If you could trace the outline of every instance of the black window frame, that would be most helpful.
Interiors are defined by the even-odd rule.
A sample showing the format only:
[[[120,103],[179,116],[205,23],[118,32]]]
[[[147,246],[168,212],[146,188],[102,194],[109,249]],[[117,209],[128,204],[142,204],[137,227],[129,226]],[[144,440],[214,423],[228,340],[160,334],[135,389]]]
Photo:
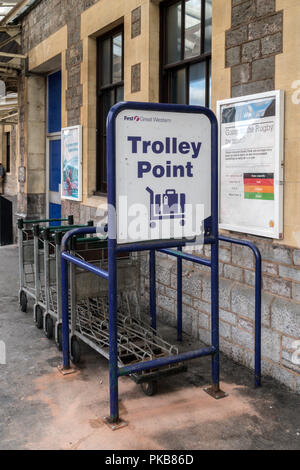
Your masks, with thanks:
[[[10,131],[5,133],[6,141],[6,173],[10,173],[11,169],[11,133]]]
[[[97,84],[97,125],[96,160],[96,194],[103,195],[107,195],[107,186],[105,166],[106,166],[106,117],[104,111],[105,104],[104,97],[104,92],[113,91],[114,95],[114,102],[117,103],[117,90],[123,87],[124,89],[124,26],[122,24],[103,35],[97,38],[97,72],[96,76]],[[119,34],[122,34],[122,61],[121,80],[117,82],[112,82],[113,60],[113,38]],[[110,38],[110,83],[106,85],[102,85],[101,80],[101,65],[103,62],[103,42]]]
[[[166,0],[160,4],[160,92],[160,102],[167,103],[171,103],[171,72],[174,71],[185,68],[185,78],[186,82],[185,99],[185,103],[189,105],[189,74],[190,66],[202,62],[206,62],[205,73],[205,78],[206,82],[205,87],[205,106],[210,107],[210,83],[211,61],[211,49],[209,52],[205,52],[205,13],[206,1],[202,0],[201,5],[200,53],[199,55],[189,58],[184,59],[185,45],[185,5],[188,0]],[[169,7],[180,2],[182,3],[181,18],[181,59],[173,63],[167,63],[166,57],[167,55],[167,11]]]

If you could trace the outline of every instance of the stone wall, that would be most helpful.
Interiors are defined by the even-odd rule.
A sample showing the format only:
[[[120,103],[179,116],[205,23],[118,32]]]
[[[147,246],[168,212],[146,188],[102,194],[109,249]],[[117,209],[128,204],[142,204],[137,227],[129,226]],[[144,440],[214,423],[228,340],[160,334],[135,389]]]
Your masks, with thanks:
[[[81,13],[100,0],[43,0],[36,5],[22,20],[22,52],[25,54],[67,24],[68,32],[68,48],[66,52],[66,65],[68,76],[68,87],[66,93],[66,103],[63,103],[63,107],[66,107],[68,117],[67,121],[69,126],[80,124],[80,109],[82,105],[82,86],[80,83],[80,65],[82,61],[82,42],[80,38],[80,29]],[[25,193],[25,186],[21,184],[18,200],[18,211],[29,216],[39,217],[45,215],[45,194],[41,193],[35,194],[29,192],[27,197]],[[20,99],[20,141],[21,165],[24,164],[25,144],[25,79],[25,75],[23,71],[20,77],[19,95]]]
[[[247,239],[254,242],[261,251],[263,262],[262,352],[263,358],[263,373],[273,377],[300,394],[300,366],[295,363],[300,361],[296,352],[299,348],[296,343],[300,337],[300,251],[264,238],[233,233],[232,236]],[[275,86],[275,56],[283,51],[283,11],[276,11],[275,0],[231,0],[231,27],[225,32],[225,57],[226,67],[231,69],[231,97],[273,90]],[[254,285],[255,280],[254,259],[249,249],[221,242],[220,247],[220,347],[223,352],[245,366],[254,368],[254,302],[255,298]],[[184,262],[183,277],[183,330],[207,344],[211,344],[210,311],[210,269]],[[175,326],[176,322],[176,261],[167,256],[159,254],[157,258],[157,293],[158,317]],[[141,274],[144,307],[148,309],[149,301],[148,258],[144,255],[142,259]],[[195,254],[209,258],[209,246]]]
[[[272,376],[300,394],[300,366],[295,363],[295,351],[300,348],[294,343],[300,339],[300,251],[272,243],[259,237],[247,236],[248,240],[254,242],[261,251],[263,261],[262,326],[262,356],[263,374]],[[236,361],[250,368],[254,367],[254,340],[255,274],[254,257],[250,249],[221,241],[220,248],[220,349]],[[183,330],[207,344],[211,344],[210,311],[210,269],[205,267],[183,262]],[[176,289],[177,279],[177,262],[168,256],[159,254],[157,258],[157,316],[170,324],[176,326],[177,293]],[[143,303],[145,308],[149,309],[148,257],[143,255],[141,267],[141,281],[144,294]],[[210,246],[203,249],[194,253],[205,258],[210,258]]]
[[[233,97],[274,90],[275,86],[275,56],[282,52],[282,42],[283,12],[276,12],[275,4],[275,0],[232,0],[232,28],[226,32],[226,66],[231,68],[231,88]]]

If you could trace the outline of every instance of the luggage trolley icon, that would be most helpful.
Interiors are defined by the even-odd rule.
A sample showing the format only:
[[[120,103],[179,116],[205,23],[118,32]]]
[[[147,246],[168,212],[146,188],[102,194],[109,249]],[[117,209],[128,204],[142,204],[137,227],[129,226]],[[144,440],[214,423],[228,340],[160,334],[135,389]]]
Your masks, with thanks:
[[[146,191],[150,193],[150,227],[155,229],[156,225],[155,220],[176,219],[181,219],[180,223],[183,227],[185,223],[185,211],[186,195],[183,193],[179,194],[173,189],[167,189],[164,194],[156,194],[147,186]]]

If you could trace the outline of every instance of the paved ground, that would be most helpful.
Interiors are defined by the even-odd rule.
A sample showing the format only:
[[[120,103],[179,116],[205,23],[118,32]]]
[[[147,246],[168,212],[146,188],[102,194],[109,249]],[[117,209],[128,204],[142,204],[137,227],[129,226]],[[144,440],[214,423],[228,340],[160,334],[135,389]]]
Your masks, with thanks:
[[[176,377],[170,378],[160,384],[159,394],[153,397],[146,397],[138,386],[126,378],[120,380],[121,415],[128,423],[127,427],[114,432],[107,428],[102,419],[108,410],[108,362],[86,348],[83,364],[75,375],[64,377],[59,374],[56,367],[61,361],[61,357],[53,342],[49,342],[33,324],[31,307],[26,315],[21,313],[18,306],[17,291],[17,247],[0,248],[0,340],[5,341],[7,349],[7,365],[0,365],[0,449],[169,449],[300,449],[300,397],[295,395],[271,379],[265,379],[263,388],[256,390],[252,389],[252,373],[222,356],[222,388],[230,395],[223,400],[215,401],[202,390],[209,383],[210,359],[203,359],[190,363],[188,372]],[[168,331],[169,335],[174,338],[174,331]],[[196,345],[186,345],[192,349]]]

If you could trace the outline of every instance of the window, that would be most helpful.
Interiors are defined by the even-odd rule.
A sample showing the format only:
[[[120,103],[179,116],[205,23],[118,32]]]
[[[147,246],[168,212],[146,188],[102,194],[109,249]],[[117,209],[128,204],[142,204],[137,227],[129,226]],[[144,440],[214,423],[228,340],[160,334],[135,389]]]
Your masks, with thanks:
[[[161,101],[171,103],[210,106],[211,47],[212,25],[212,0],[168,0],[161,5]]]
[[[10,132],[6,132],[5,134],[6,142],[6,172],[9,173],[10,173],[10,169],[11,153],[10,142],[11,134]]]
[[[111,107],[118,102],[123,100],[124,93],[123,36],[123,30],[120,28],[98,39],[98,53],[97,76],[97,191],[103,193],[107,193],[106,168],[106,118]]]

